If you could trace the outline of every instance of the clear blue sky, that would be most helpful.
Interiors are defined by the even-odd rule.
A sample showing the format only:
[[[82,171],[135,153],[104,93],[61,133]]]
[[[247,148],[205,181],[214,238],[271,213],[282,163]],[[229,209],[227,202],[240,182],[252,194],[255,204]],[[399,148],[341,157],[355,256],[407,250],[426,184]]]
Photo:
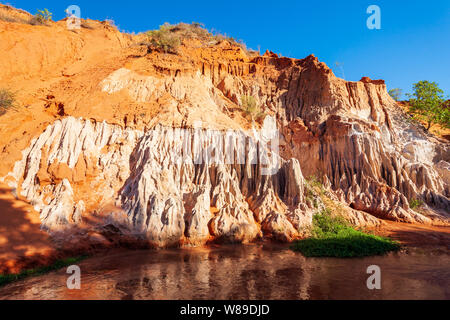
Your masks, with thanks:
[[[52,0],[9,0],[5,2],[35,14],[37,9],[47,8],[52,12],[55,20],[65,17],[65,8],[71,4],[77,4],[81,9],[82,17],[100,20],[111,19],[123,30],[136,33],[156,28],[165,22],[202,22],[209,29],[213,29],[242,40],[251,48],[256,49],[260,47],[262,52],[268,49],[288,57],[302,58],[312,53],[331,67],[337,76],[343,77],[342,69],[335,66],[336,61],[342,63],[346,80],[357,81],[363,76],[368,76],[373,79],[385,79],[389,88],[400,87],[404,93],[411,91],[412,83],[422,80],[436,81],[448,96],[450,93],[450,0],[435,0],[419,1],[415,0],[365,1],[319,1],[233,1],[200,1],[184,0],[148,1]],[[381,10],[381,30],[369,30],[366,26],[366,21],[369,16],[366,12],[367,7],[372,4],[378,5]]]

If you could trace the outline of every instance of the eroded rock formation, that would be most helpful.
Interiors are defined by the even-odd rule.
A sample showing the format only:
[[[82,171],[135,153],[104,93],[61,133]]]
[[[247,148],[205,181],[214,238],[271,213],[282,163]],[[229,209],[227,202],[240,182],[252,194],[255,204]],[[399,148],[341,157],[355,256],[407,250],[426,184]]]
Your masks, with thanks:
[[[23,159],[17,163],[12,173],[7,178],[18,183],[17,187],[23,196],[30,200],[41,214],[42,226],[51,233],[64,236],[75,228],[93,228],[111,224],[125,233],[148,240],[155,246],[163,246],[183,244],[201,244],[213,239],[244,242],[259,238],[265,233],[287,240],[298,237],[306,231],[303,227],[310,225],[313,210],[304,204],[303,176],[297,159],[280,160],[279,167],[270,175],[262,173],[263,166],[259,157],[264,146],[259,143],[263,137],[254,137],[243,131],[227,136],[222,131],[199,128],[195,129],[172,128],[159,125],[146,132],[128,129],[124,130],[116,126],[68,117],[49,126],[24,152]],[[262,129],[273,126],[273,120],[268,116]],[[95,221],[83,222],[83,215],[95,217]],[[230,149],[235,159],[227,159]],[[224,148],[217,148],[220,138]],[[214,155],[212,160],[208,152]]]
[[[185,40],[178,55],[151,52],[135,38],[104,25],[72,34],[57,24],[58,36],[68,41],[78,58],[66,57],[66,50],[54,64],[41,66],[41,77],[48,80],[48,86],[36,90],[35,84],[24,79],[24,74],[34,75],[35,69],[0,71],[0,79],[10,79],[11,83],[23,83],[29,94],[22,97],[29,105],[25,113],[17,115],[19,127],[6,127],[1,133],[11,138],[3,141],[2,180],[18,190],[40,213],[43,228],[56,237],[68,239],[80,230],[101,230],[107,226],[122,235],[148,241],[154,246],[197,245],[214,240],[245,242],[264,237],[287,241],[303,236],[310,226],[312,215],[328,205],[308,186],[312,176],[323,185],[327,200],[342,207],[349,221],[357,225],[380,224],[382,219],[409,222],[448,224],[450,203],[449,144],[430,135],[411,122],[388,95],[384,81],[364,78],[356,83],[337,78],[329,68],[312,55],[300,60],[282,57],[269,52],[263,55],[252,54],[226,41],[206,45],[197,40]],[[244,147],[243,157],[236,161],[197,162],[198,155],[224,143],[226,130],[232,130],[245,140],[244,144],[235,140],[234,145]],[[242,95],[253,96],[266,120],[256,122],[244,116]],[[271,152],[263,132],[279,130],[279,153]],[[278,168],[271,174],[263,174],[266,166],[258,155],[266,154],[277,160]],[[229,154],[226,148],[215,148],[209,158],[226,158]],[[410,200],[424,201],[420,212],[410,208]],[[9,32],[24,32],[16,25],[0,25]],[[36,41],[52,47],[34,28]],[[106,43],[104,50],[94,42],[98,37]],[[5,37],[4,45],[12,44],[13,37]],[[62,69],[62,76],[53,74],[56,67]],[[53,112],[48,105],[58,105],[58,111]],[[3,118],[6,124],[12,115],[6,114]],[[3,60],[8,64],[12,53]],[[195,138],[200,131],[203,138]]]

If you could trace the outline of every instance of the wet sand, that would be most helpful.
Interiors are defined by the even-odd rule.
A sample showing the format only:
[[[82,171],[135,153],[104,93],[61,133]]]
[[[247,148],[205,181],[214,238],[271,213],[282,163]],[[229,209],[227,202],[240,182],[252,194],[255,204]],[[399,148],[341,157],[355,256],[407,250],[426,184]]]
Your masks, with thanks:
[[[410,248],[418,248],[430,250],[439,250],[445,252],[450,252],[450,226],[435,226],[415,224],[411,224],[388,221],[384,221],[383,227],[375,231],[377,234],[391,238],[398,241],[403,245]]]

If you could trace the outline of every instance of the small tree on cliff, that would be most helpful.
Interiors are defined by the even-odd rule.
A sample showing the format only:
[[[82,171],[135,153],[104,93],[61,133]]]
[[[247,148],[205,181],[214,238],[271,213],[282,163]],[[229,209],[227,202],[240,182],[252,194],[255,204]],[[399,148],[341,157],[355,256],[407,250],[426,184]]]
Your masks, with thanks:
[[[413,94],[407,94],[410,99],[409,101],[410,107],[410,112],[417,116],[421,120],[425,121],[427,124],[427,129],[428,131],[433,123],[438,123],[448,127],[448,108],[446,107],[444,102],[443,91],[439,88],[437,83],[423,80],[413,84]]]
[[[389,95],[396,101],[399,101],[402,94],[402,90],[398,88],[393,88],[388,91]]]

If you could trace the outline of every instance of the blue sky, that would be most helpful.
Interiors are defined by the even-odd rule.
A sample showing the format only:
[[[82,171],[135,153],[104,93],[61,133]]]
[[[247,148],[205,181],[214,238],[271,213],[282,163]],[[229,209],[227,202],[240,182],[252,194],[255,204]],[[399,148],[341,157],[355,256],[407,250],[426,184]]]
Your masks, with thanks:
[[[422,80],[436,81],[448,96],[450,93],[450,0],[430,0],[426,1],[402,0],[378,1],[374,0],[346,1],[232,1],[175,1],[135,1],[57,0],[10,0],[5,2],[33,13],[38,9],[47,8],[52,12],[55,20],[65,17],[64,9],[73,4],[80,6],[82,17],[100,20],[113,19],[120,29],[130,32],[139,32],[157,28],[165,22],[202,22],[209,29],[213,29],[242,40],[252,49],[260,48],[263,53],[267,48],[288,57],[302,58],[312,53],[331,67],[337,76],[356,82],[363,76],[368,76],[373,79],[385,79],[388,89],[397,87],[402,89],[404,93],[411,91],[412,83]],[[381,8],[381,30],[369,30],[366,26],[366,21],[369,16],[366,12],[367,6],[374,4]],[[336,62],[342,63],[342,68],[336,66]]]

